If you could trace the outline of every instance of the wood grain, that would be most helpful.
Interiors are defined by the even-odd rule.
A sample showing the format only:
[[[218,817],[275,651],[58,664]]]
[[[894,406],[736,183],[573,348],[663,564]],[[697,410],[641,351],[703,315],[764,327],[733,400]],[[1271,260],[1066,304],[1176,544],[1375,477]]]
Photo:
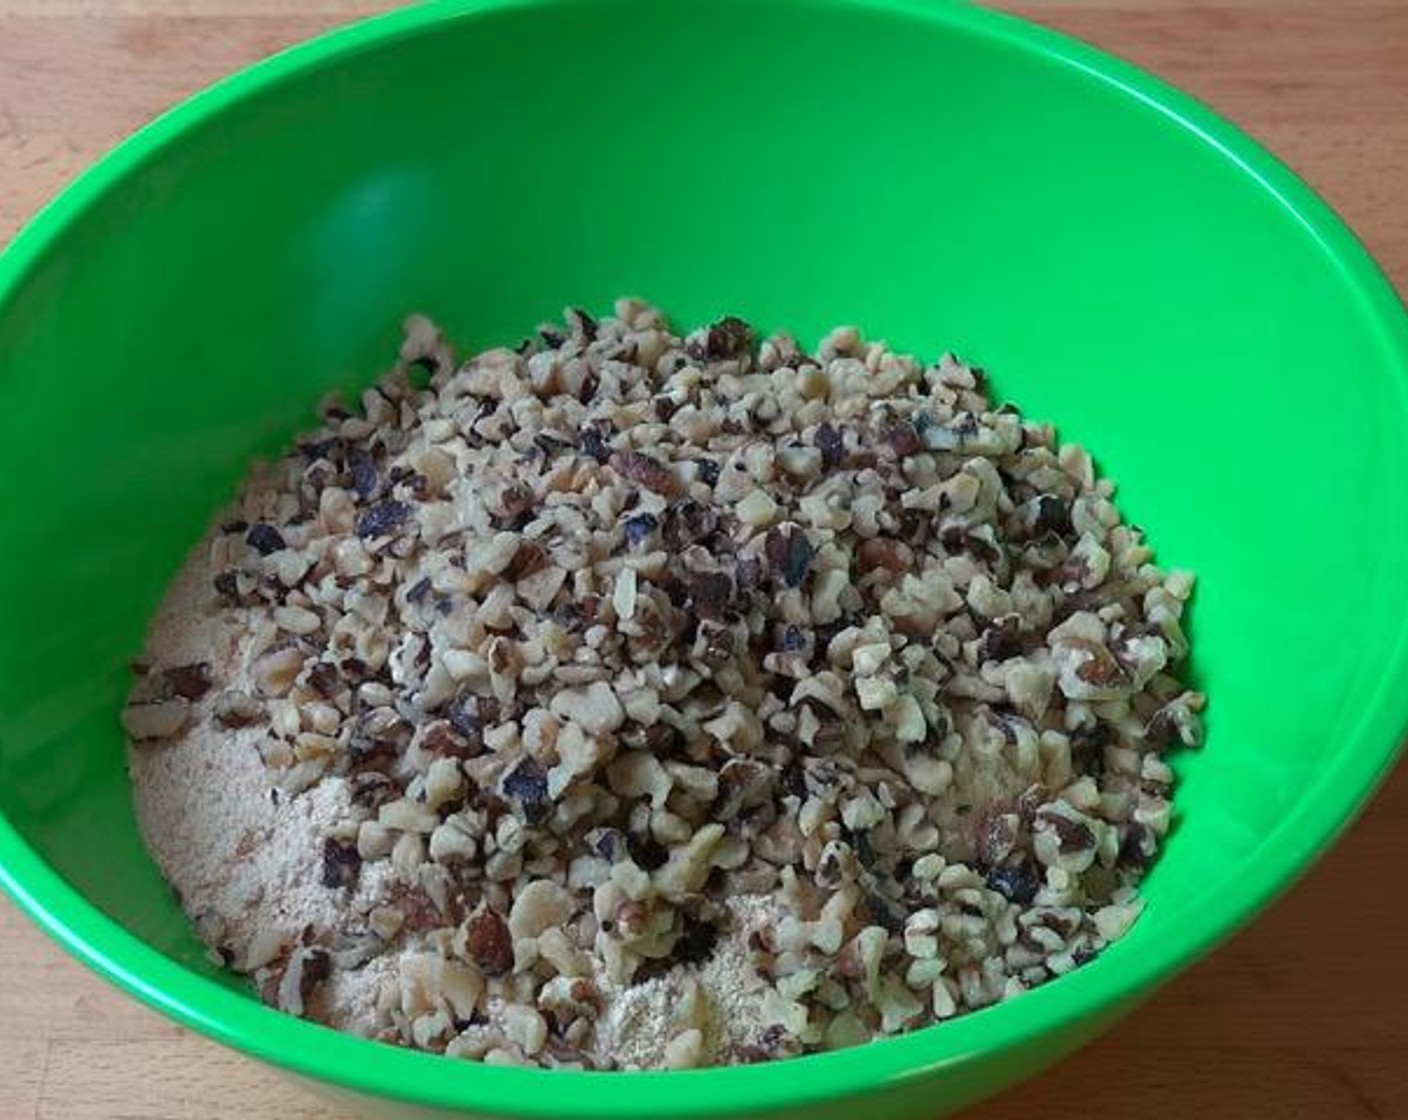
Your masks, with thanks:
[[[972,1112],[974,1120],[1032,1116],[1052,1120],[1105,1116],[1248,1118],[1408,1118],[1408,968],[1396,900],[1408,858],[1408,771],[1400,771],[1343,843],[1295,892],[1245,934],[1174,983],[1108,1036],[1051,1072]],[[1207,0],[1192,7],[1177,0],[1026,0],[1001,6],[1082,37],[1149,67],[1237,120],[1284,157],[1341,211],[1401,288],[1408,284],[1408,3],[1367,0]],[[71,177],[139,124],[223,74],[338,22],[393,5],[359,0],[0,0],[0,243]],[[237,1117],[331,1120],[341,1114],[256,1065],[177,1028],[101,983],[51,945],[6,902],[0,906],[0,1120],[232,1120]]]

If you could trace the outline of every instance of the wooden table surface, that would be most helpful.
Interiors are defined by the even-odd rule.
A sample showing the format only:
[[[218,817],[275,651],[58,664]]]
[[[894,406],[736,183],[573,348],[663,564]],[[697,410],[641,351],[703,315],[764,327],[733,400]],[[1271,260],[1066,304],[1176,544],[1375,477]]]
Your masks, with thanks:
[[[1408,962],[1399,897],[1408,861],[1408,769],[1400,769],[1349,836],[1296,891],[1248,931],[1175,982],[1109,1035],[1054,1070],[971,1113],[975,1120],[1118,1118],[1408,1118]],[[1149,67],[1241,123],[1290,163],[1340,210],[1400,287],[1408,292],[1408,0],[1201,0],[1018,0],[1000,5],[1094,42]],[[371,0],[0,0],[0,243],[70,178],[133,128],[217,77],[336,23],[392,5]],[[260,1067],[168,1023],[96,979],[40,935],[6,901],[0,901],[0,1120],[231,1120],[237,1118],[328,1120],[343,1115]]]

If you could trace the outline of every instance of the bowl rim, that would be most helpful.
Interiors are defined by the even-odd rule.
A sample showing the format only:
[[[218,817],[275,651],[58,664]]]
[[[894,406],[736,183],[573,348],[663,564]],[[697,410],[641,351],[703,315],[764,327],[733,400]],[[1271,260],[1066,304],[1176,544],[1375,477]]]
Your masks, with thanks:
[[[1256,856],[1218,886],[1200,908],[1198,929],[1181,937],[1142,944],[1138,953],[1117,942],[1099,961],[1011,1001],[949,1023],[860,1047],[776,1063],[708,1070],[606,1074],[486,1066],[370,1043],[283,1015],[187,969],[140,940],[89,902],[39,856],[9,821],[0,816],[0,885],[37,924],[74,956],[122,989],[187,1027],[280,1068],[331,1087],[427,1107],[536,1118],[570,1113],[580,1117],[684,1117],[795,1108],[890,1087],[1034,1044],[1047,1044],[1053,1060],[1070,1047],[1059,1035],[1074,1022],[1102,1011],[1122,1011],[1231,934],[1296,881],[1362,808],[1396,759],[1408,726],[1408,704],[1390,699],[1408,694],[1408,634],[1398,637],[1373,696],[1348,734],[1369,749],[1343,753],[1321,772],[1302,803],[1261,840]],[[935,0],[779,0],[798,6],[835,6],[929,22],[1067,69],[1151,108],[1231,162],[1301,225],[1355,296],[1397,376],[1400,406],[1408,410],[1408,316],[1386,277],[1339,217],[1309,186],[1240,129],[1148,72],[1067,36],[1003,13]],[[129,178],[153,155],[249,95],[367,50],[453,21],[583,0],[434,0],[332,30],[237,72],[165,112],[103,157],[37,214],[0,255],[0,310],[88,207]]]

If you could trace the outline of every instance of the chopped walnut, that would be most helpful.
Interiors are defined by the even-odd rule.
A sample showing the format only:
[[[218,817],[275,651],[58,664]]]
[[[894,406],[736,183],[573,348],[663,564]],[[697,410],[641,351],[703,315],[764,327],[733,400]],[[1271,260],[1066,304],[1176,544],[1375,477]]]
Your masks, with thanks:
[[[395,370],[273,466],[255,473],[211,540],[201,585],[240,638],[233,661],[148,657],[122,716],[129,738],[156,758],[195,730],[216,728],[263,762],[277,804],[296,810],[325,783],[345,783],[345,813],[318,838],[318,880],[341,924],[297,930],[237,929],[236,915],[203,914],[201,934],[284,1011],[336,1021],[348,977],[380,973],[370,1034],[401,1045],[493,1063],[596,1068],[641,1064],[678,1069],[852,1045],[950,1018],[1040,985],[1094,958],[1138,918],[1138,886],[1170,828],[1173,776],[1165,752],[1202,744],[1204,697],[1179,681],[1192,576],[1160,572],[1085,452],[989,398],[985,376],[950,355],[927,365],[843,326],[808,355],[790,335],[763,337],[732,315],[680,336],[646,303],[625,299],[600,320],[576,308],[526,342],[459,361],[433,323],[413,316]],[[622,1006],[654,990],[665,994],[646,1058],[609,1052]],[[722,960],[746,961],[746,1016],[721,1013],[707,979]],[[739,919],[739,901],[766,907],[768,921]]]

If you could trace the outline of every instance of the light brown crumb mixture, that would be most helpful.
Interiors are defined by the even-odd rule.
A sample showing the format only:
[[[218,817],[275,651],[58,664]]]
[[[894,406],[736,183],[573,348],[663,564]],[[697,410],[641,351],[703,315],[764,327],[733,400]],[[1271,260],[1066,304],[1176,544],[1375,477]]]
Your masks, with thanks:
[[[1170,824],[1168,747],[1199,742],[1202,697],[1178,682],[1189,575],[1161,573],[1082,450],[988,399],[981,373],[948,356],[930,366],[839,328],[810,356],[784,333],[760,341],[735,317],[677,337],[654,308],[625,299],[600,323],[578,310],[534,339],[457,363],[431,323],[413,318],[396,370],[246,484],[235,506],[192,557],[159,614],[125,715],[139,815],[151,848],[210,947],[281,1009],[388,1042],[487,1061],[597,1068],[648,1068],[756,1061],[853,1044],[946,1019],[1040,985],[1094,957],[1138,916],[1137,885]]]

